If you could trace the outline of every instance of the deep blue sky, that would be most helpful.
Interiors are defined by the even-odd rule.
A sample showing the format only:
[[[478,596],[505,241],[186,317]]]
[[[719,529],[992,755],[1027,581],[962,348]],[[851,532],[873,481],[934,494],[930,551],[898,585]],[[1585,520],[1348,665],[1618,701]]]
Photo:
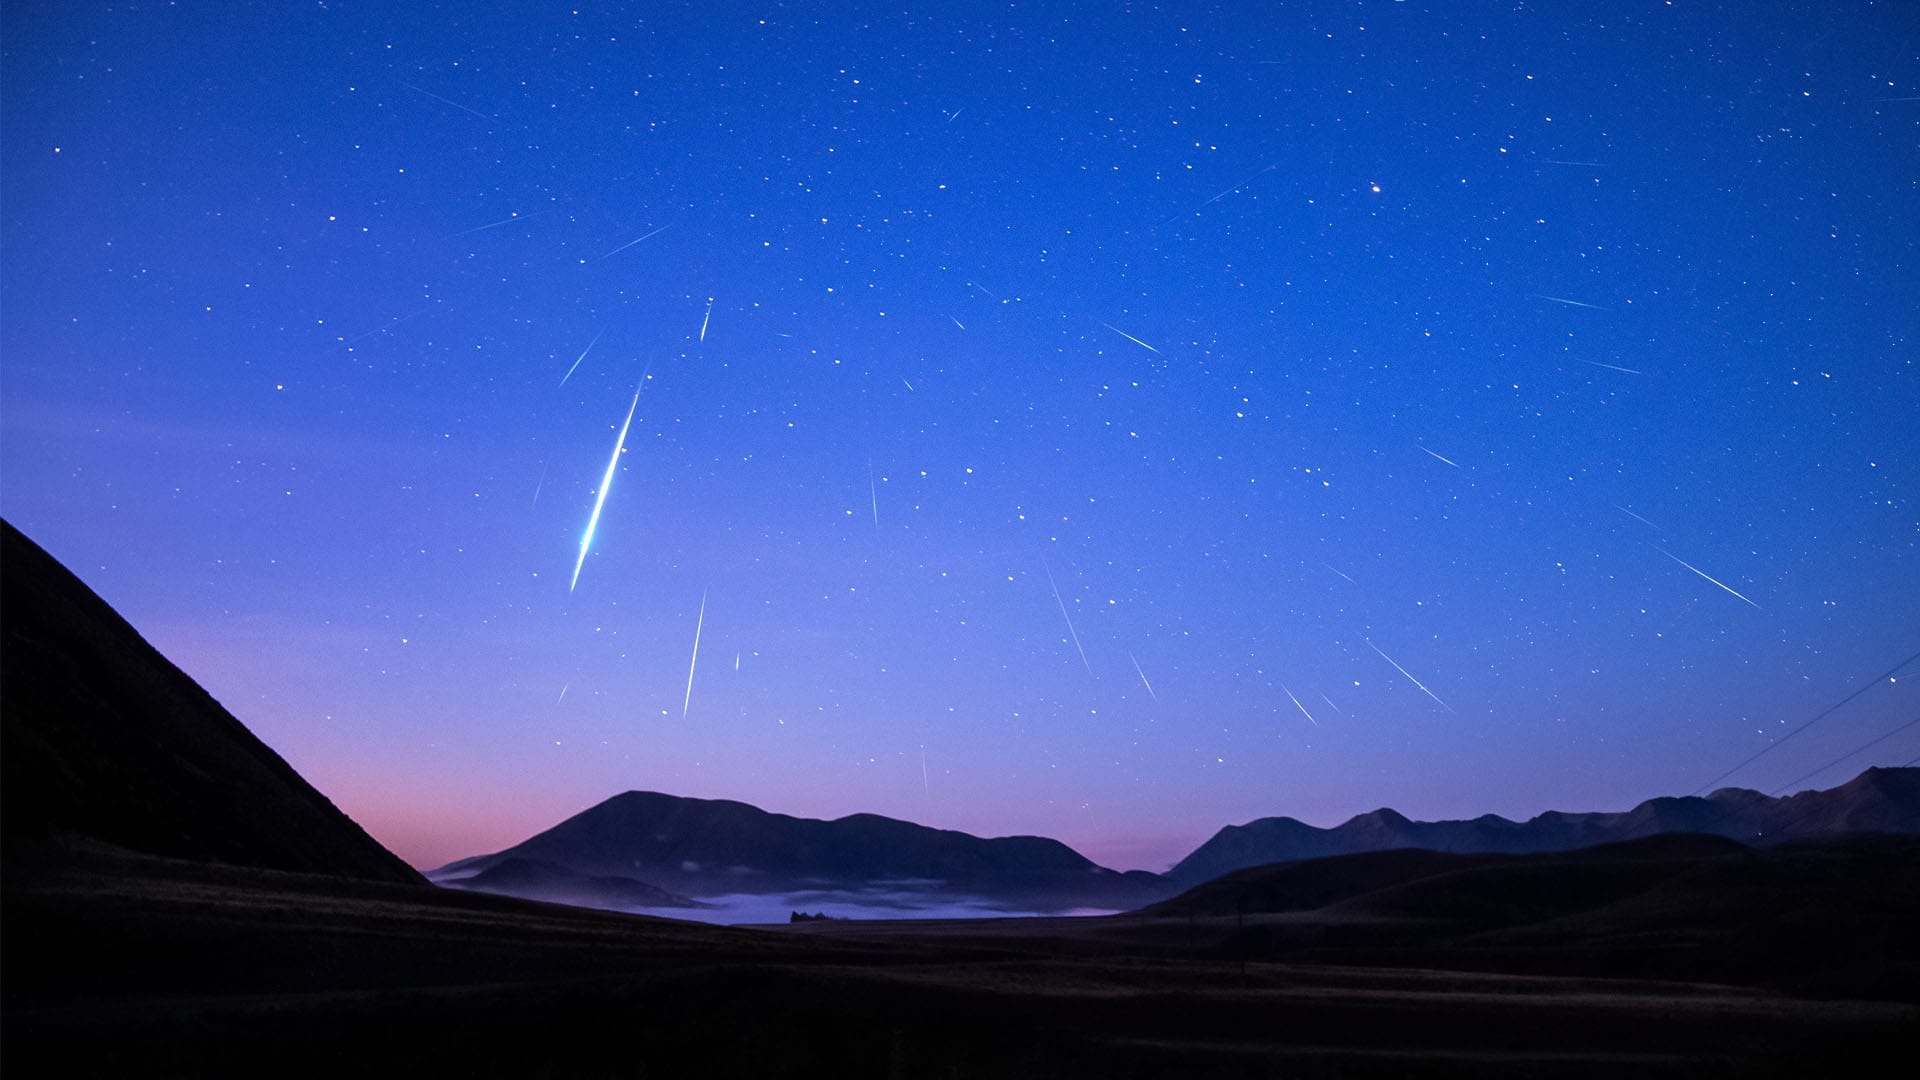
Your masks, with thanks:
[[[845,5],[397,5],[6,5],[0,76],[0,510],[67,563],[377,837],[423,866],[502,846],[626,788],[741,799],[794,814],[882,813],[975,832],[1054,834],[1110,865],[1161,868],[1226,823],[1282,813],[1325,825],[1383,804],[1423,817],[1609,808],[1695,789],[1920,649],[1920,18],[1910,4],[1514,4],[938,5],[939,14]],[[1822,786],[1920,754],[1920,728],[1802,777],[1920,714],[1920,663],[1729,778],[1747,787]],[[617,434],[646,379],[577,589],[568,582]]]

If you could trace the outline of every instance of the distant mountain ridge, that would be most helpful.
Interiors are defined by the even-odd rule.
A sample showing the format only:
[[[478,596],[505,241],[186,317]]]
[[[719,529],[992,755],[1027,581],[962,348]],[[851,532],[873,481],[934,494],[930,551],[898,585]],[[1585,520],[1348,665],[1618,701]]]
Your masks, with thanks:
[[[870,814],[857,814],[830,821],[790,817],[736,801],[687,798],[637,790],[615,796],[501,852],[458,861],[430,873],[439,882],[486,889],[484,873],[510,859],[532,860],[583,875],[634,878],[656,887],[693,896],[895,884],[904,890],[950,892],[1057,910],[1081,906],[1129,906],[1165,895],[1158,875],[1140,872],[1121,873],[1102,868],[1057,840],[1028,836],[987,839]]]
[[[1052,911],[1080,907],[1128,908],[1153,903],[1196,885],[1248,867],[1399,849],[1422,849],[1446,853],[1515,855],[1560,852],[1669,834],[1710,834],[1758,847],[1796,839],[1862,832],[1920,834],[1920,768],[1872,768],[1838,788],[1778,798],[1743,789],[1725,788],[1704,798],[1656,798],[1619,813],[1545,813],[1522,823],[1491,815],[1465,821],[1418,822],[1390,809],[1374,810],[1327,830],[1281,816],[1224,828],[1165,874],[1104,869],[1057,840],[1028,836],[987,839],[865,813],[828,821],[772,813],[738,801],[700,799],[637,791],[615,796],[501,852],[457,861],[429,873],[440,884],[520,895],[548,895],[534,883],[569,881],[579,902],[594,903],[587,881],[597,879],[613,888],[600,906],[647,906],[621,896],[640,897],[648,887],[690,897],[876,887],[981,897],[1010,906]]]
[[[1664,797],[1648,800],[1625,812],[1574,813],[1550,811],[1520,823],[1491,814],[1468,820],[1416,822],[1386,807],[1357,816],[1336,827],[1321,829],[1288,817],[1264,818],[1224,828],[1171,869],[1165,877],[1186,887],[1249,867],[1340,855],[1408,848],[1465,854],[1528,854],[1565,851],[1671,833],[1704,833],[1758,846],[1849,832],[1920,833],[1920,768],[1870,768],[1840,787],[1775,798],[1749,789],[1722,788],[1704,797]]]

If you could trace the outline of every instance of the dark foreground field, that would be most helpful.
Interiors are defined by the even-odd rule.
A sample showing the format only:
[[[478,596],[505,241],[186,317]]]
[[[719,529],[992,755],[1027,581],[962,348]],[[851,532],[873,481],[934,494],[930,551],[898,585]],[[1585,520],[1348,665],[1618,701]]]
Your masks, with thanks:
[[[1914,1003],[1815,997],[1760,987],[1579,973],[1583,968],[1633,966],[1632,958],[1562,957],[1559,975],[1436,969],[1402,927],[1367,916],[1207,914],[923,923],[816,923],[760,930],[717,928],[400,885],[94,853],[6,883],[4,1048],[10,1074],[398,1074],[537,1076],[1386,1076],[1830,1074],[1897,1047],[1920,1023]],[[1310,945],[1330,932],[1345,946]]]

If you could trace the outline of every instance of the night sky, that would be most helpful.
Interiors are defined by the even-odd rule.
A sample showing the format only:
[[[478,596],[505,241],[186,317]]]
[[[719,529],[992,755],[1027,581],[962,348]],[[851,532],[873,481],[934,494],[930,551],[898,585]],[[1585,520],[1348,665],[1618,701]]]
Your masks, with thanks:
[[[1284,813],[1324,826],[1384,804],[1421,818],[1609,809],[1697,789],[1859,689],[1867,692],[1723,781],[1766,791],[1824,786],[1919,754],[1920,667],[1881,677],[1920,647],[1920,25],[1912,3],[989,5],[402,5],[328,3],[6,4],[0,75],[0,511],[66,563],[374,836],[422,867],[501,847],[628,788],[737,799],[800,816],[872,812],[983,834],[1050,834],[1109,866],[1162,869],[1225,824]]]

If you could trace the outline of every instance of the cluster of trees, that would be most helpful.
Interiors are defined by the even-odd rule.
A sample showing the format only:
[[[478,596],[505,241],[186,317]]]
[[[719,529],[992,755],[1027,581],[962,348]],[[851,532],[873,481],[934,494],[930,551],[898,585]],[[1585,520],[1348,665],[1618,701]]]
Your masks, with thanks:
[[[836,918],[823,913],[807,913],[793,910],[790,914],[790,923],[796,923],[816,921],[828,921]]]

